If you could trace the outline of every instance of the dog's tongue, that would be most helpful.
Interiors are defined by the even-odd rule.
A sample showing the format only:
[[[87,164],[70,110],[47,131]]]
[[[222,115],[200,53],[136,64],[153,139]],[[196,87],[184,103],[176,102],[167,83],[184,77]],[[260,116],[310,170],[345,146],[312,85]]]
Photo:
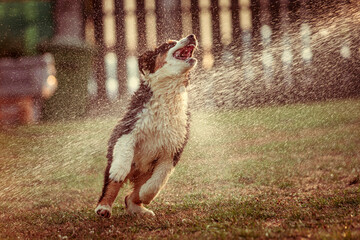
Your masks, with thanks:
[[[174,55],[176,58],[185,59],[190,58],[192,54],[192,52],[194,48],[194,46],[188,46],[184,47],[178,50],[174,53]]]

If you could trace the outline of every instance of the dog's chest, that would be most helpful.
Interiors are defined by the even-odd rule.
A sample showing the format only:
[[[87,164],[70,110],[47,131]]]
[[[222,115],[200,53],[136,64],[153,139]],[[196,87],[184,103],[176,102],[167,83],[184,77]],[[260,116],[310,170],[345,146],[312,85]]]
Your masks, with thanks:
[[[160,152],[166,151],[167,153],[171,155],[175,154],[182,145],[185,140],[186,136],[187,117],[186,113],[187,109],[187,92],[171,95],[154,95],[145,106],[140,116],[137,124],[138,132],[138,139],[142,146],[140,147],[146,152],[152,155],[156,155]]]

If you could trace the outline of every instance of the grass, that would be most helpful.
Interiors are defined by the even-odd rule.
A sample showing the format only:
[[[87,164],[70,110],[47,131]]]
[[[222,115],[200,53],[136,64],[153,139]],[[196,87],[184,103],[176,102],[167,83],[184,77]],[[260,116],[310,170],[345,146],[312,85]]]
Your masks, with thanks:
[[[148,239],[157,238],[184,239],[294,238],[329,239],[360,239],[360,99],[349,99],[329,102],[246,109],[234,111],[194,112],[190,140],[181,160],[165,188],[154,202],[148,206],[158,215],[153,219],[145,219],[126,215],[124,211],[123,198],[130,189],[127,185],[120,193],[110,220],[96,217],[93,210],[101,191],[107,140],[117,119],[110,117],[65,122],[45,123],[35,125],[1,129],[0,138],[0,239],[42,239],[96,239],[127,238]]]

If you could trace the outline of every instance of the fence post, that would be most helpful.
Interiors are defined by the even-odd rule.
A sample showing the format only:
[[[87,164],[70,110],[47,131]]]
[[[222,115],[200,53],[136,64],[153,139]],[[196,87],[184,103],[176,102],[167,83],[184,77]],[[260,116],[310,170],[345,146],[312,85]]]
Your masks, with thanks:
[[[199,42],[201,41],[200,38],[201,38],[200,31],[200,27],[199,12],[200,12],[198,0],[191,0],[191,10],[192,24],[192,28],[193,34],[195,34]]]
[[[252,41],[254,48],[259,42],[259,37],[258,39],[259,32],[260,26],[261,28],[260,17],[260,1],[262,0],[241,0],[241,2],[249,2],[249,8],[251,12],[252,31]]]
[[[315,97],[313,90],[311,85],[313,84],[312,77],[311,66],[312,62],[313,54],[311,47],[311,28],[309,22],[309,15],[308,4],[309,4],[308,0],[303,0],[305,1],[301,1],[300,10],[301,18],[304,19],[300,26],[300,34],[302,47],[301,52],[303,66],[300,86],[299,87],[299,95],[301,98],[301,100],[309,100],[308,97],[312,98]]]
[[[291,46],[291,40],[289,36],[289,16],[288,12],[289,12],[288,8],[289,0],[281,0],[280,5],[281,31],[282,29],[283,34],[282,38],[283,52],[281,57],[282,63],[282,71],[284,82],[285,80],[284,85],[287,86],[286,90],[287,90],[292,87],[293,83],[292,74],[291,75],[292,68],[293,56]]]
[[[137,24],[138,40],[138,44],[137,48],[138,54],[140,54],[147,49],[146,38],[146,22],[145,18],[146,14],[145,9],[145,5],[144,0],[137,0],[136,9]]]
[[[164,10],[162,4],[162,0],[155,0],[155,6],[156,24],[156,29],[157,41],[157,45],[161,44],[164,40],[164,23],[163,14]]]
[[[94,32],[95,42],[97,49],[94,64],[94,73],[97,84],[97,99],[96,104],[100,104],[108,102],[106,91],[106,87],[105,64],[104,60],[105,50],[104,36],[103,25],[103,11],[102,0],[93,0],[94,16]]]
[[[200,31],[200,14],[199,1],[197,0],[191,0],[191,9],[190,7],[192,22],[192,30],[193,34],[195,34],[197,38],[199,43],[201,43],[201,36],[202,38]],[[195,51],[196,57],[198,60],[198,68],[200,68],[202,61],[202,53],[201,55],[196,52]],[[203,46],[199,45],[199,48],[202,49],[202,47]]]
[[[270,17],[269,0],[261,0],[260,3],[260,19],[261,25],[260,29],[263,49],[262,50],[262,62],[264,71],[263,73],[263,77],[265,85],[265,89],[269,90],[272,88],[273,80],[273,61],[274,61],[270,46],[271,42],[272,30],[270,26]]]
[[[231,5],[232,25],[232,36],[233,34],[232,42],[232,46],[236,48],[234,49],[233,53],[237,56],[240,56],[240,51],[237,50],[241,47],[241,36],[240,19],[240,15],[239,0],[231,0]]]
[[[240,84],[242,84],[239,98],[245,98],[244,104],[251,105],[254,97],[253,91],[248,91],[252,88],[254,88],[254,75],[252,63],[252,31],[253,23],[252,19],[251,2],[250,0],[240,0],[240,22],[241,34],[242,50],[243,50],[242,54],[241,65],[243,77],[244,81]]]
[[[216,67],[219,63],[220,60],[221,62],[222,45],[221,40],[220,23],[219,14],[219,4],[218,0],[212,0],[210,6],[212,30],[212,54],[214,58],[214,62],[213,67]]]
[[[125,24],[125,20],[124,1],[122,0],[115,0],[115,12],[116,34],[116,38],[115,51],[117,58],[117,77],[119,85],[119,86],[118,90],[120,98],[123,94],[125,94],[127,89],[126,66],[126,61],[127,53],[126,55]]]

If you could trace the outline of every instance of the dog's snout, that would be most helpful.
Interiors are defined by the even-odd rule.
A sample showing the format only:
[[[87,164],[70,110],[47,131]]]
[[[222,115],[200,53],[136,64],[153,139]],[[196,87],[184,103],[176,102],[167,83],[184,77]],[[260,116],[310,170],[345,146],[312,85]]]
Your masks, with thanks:
[[[195,39],[195,35],[193,34],[192,34],[187,37],[190,39]]]
[[[195,43],[196,42],[196,38],[194,34],[192,34],[188,36],[187,39],[190,40],[190,41]]]

